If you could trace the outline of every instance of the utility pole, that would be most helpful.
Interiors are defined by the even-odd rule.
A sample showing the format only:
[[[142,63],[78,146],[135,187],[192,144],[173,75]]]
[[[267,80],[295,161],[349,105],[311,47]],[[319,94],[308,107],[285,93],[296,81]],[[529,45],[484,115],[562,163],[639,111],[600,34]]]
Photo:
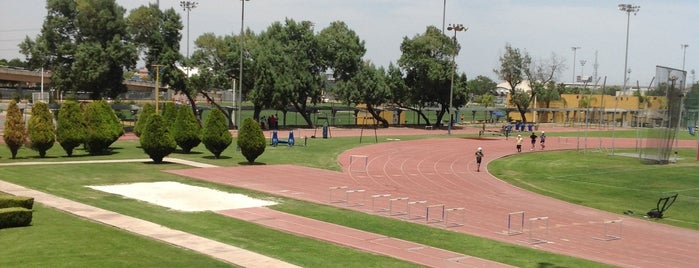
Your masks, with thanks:
[[[575,84],[576,81],[575,76],[576,58],[576,54],[577,50],[581,49],[581,47],[575,46],[571,48],[573,52],[574,56],[572,63],[573,67],[572,69],[573,73],[572,82],[570,83]]]
[[[160,85],[159,75],[160,71],[159,70],[162,65],[156,64],[153,65],[154,68],[155,66],[156,71],[155,90],[155,111],[156,115],[158,113],[159,105],[159,83]]]

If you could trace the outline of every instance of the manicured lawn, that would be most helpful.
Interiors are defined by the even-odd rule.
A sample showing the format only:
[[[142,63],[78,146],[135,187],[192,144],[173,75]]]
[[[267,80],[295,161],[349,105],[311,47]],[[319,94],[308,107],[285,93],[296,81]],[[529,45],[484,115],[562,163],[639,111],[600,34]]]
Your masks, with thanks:
[[[665,214],[665,218],[654,220],[662,223],[699,230],[699,172],[699,164],[696,160],[696,151],[692,149],[678,150],[679,163],[663,165],[646,165],[638,157],[610,156],[608,152],[590,151],[585,153],[573,151],[564,151],[541,153],[531,153],[515,155],[491,162],[487,168],[494,175],[513,184],[526,189],[573,203],[617,213],[622,213],[628,210],[633,211],[635,215],[642,216],[657,205],[658,198],[678,193],[678,199]],[[633,155],[633,151],[617,150],[618,153],[628,152]]]

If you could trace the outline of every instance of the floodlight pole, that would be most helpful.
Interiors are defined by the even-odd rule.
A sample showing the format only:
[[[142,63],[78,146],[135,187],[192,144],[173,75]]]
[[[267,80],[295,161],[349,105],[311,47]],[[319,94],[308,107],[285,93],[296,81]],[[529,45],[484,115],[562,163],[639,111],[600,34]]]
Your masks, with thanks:
[[[454,30],[454,47],[455,51],[452,55],[452,69],[450,89],[449,102],[448,112],[449,112],[448,135],[451,135],[451,129],[453,122],[452,112],[453,102],[453,96],[454,78],[456,70],[455,57],[457,53],[456,46],[457,44],[456,33],[460,31],[466,31],[469,29],[461,24],[455,24],[453,25],[451,24],[446,28],[450,31]]]
[[[189,59],[189,47],[190,41],[189,36],[190,28],[189,23],[190,11],[198,6],[198,2],[194,1],[180,1],[180,5],[187,14],[187,33],[186,57],[188,61]],[[187,75],[189,79],[189,67],[187,67]]]
[[[573,70],[572,84],[575,84],[575,76],[576,58],[576,53],[578,49],[581,49],[581,47],[577,46],[573,46],[575,47],[571,47],[571,49],[573,52],[574,56],[572,64],[573,65],[572,72]]]
[[[629,4],[619,4],[618,7],[620,11],[627,13],[626,38],[625,53],[624,72],[622,92],[626,92],[627,79],[628,57],[629,31],[630,21],[630,14],[634,13],[635,16],[640,9],[640,6]],[[614,155],[615,145],[615,131],[613,131],[612,134],[613,135],[612,140],[612,155]],[[616,124],[616,112],[617,107],[615,107],[613,122],[613,126],[617,125]],[[618,103],[618,95],[616,102]]]

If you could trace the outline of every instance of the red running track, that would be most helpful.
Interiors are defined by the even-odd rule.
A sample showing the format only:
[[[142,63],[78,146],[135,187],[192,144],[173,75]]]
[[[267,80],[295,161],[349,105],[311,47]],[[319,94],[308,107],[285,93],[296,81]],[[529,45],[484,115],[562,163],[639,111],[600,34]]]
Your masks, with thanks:
[[[391,194],[390,198],[407,197],[412,201],[426,201],[429,205],[444,204],[445,208],[465,208],[465,221],[463,226],[445,227],[441,224],[430,223],[430,225],[501,241],[624,267],[695,267],[699,261],[699,232],[656,223],[646,220],[580,206],[536,194],[508,184],[487,173],[487,162],[514,153],[514,140],[501,137],[481,139],[469,139],[459,138],[388,142],[358,147],[341,154],[338,160],[344,169],[343,173],[288,165],[178,170],[170,172],[202,179],[314,202],[334,205],[371,213],[427,224],[424,220],[413,220],[372,210],[370,196],[376,194]],[[350,189],[365,190],[364,205],[352,206],[330,202],[329,187],[346,186]],[[524,234],[506,236],[508,212],[525,211]],[[548,137],[547,150],[574,149],[578,146],[577,138]],[[483,147],[486,156],[480,173],[475,171],[473,153],[477,147]],[[597,239],[605,235],[605,221],[622,220],[616,223],[607,225],[610,235],[620,235],[622,239],[606,241]],[[627,139],[615,139],[615,147],[635,147],[635,141]],[[388,198],[375,198],[375,208],[388,208]],[[352,155],[366,156],[367,166],[362,157],[356,157],[350,172],[349,160]],[[395,210],[406,210],[402,201],[393,201]],[[349,195],[351,204],[362,198],[357,192]],[[378,130],[381,137],[401,134],[388,131]],[[597,148],[599,139],[588,140],[589,148]],[[453,223],[460,221],[457,210],[450,214]],[[601,140],[603,148],[611,148],[611,139]],[[344,192],[337,192],[334,199],[344,199]],[[696,143],[688,141],[681,146],[694,147]],[[545,218],[549,220],[530,221],[529,218]],[[524,148],[526,154],[530,144],[525,141]],[[535,225],[530,231],[530,222]]]

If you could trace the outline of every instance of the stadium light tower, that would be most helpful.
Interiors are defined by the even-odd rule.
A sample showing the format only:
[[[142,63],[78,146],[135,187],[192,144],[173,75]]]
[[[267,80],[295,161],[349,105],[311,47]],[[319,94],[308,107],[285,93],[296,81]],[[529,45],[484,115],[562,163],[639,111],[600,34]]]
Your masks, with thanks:
[[[681,48],[683,49],[683,59],[682,68],[683,72],[685,69],[685,65],[686,53],[687,47],[690,45],[686,44],[681,44]]]
[[[198,6],[198,2],[192,1],[180,1],[180,5],[187,14],[187,53],[186,58],[189,59],[189,34],[190,30],[189,21],[189,17],[190,11]]]
[[[467,31],[469,27],[465,27],[461,24],[453,24],[455,25],[450,24],[446,29],[450,31],[454,31],[454,45],[455,50],[452,56],[452,69],[450,89],[449,102],[448,112],[449,112],[448,135],[451,135],[451,127],[453,123],[452,109],[453,105],[453,93],[454,77],[456,70],[455,57],[457,53],[456,48],[457,41],[456,37],[456,33],[462,31]]]
[[[628,61],[628,54],[629,34],[630,14],[633,12],[635,16],[640,9],[640,6],[629,4],[619,4],[618,6],[619,10],[627,13],[626,41],[625,52],[624,74],[623,79],[623,84],[622,91],[625,92],[626,90],[627,81]],[[616,110],[618,106],[618,100],[619,96],[616,96],[613,124],[614,128],[616,125]],[[615,152],[615,130],[612,133],[612,156]]]
[[[635,16],[640,9],[640,6],[638,6],[630,4],[619,4],[618,6],[620,11],[626,12],[627,14],[627,18],[626,41],[625,52],[624,75],[623,86],[622,91],[626,91],[627,80],[628,58],[629,33],[630,15],[632,12]]]
[[[575,76],[576,58],[576,54],[577,50],[581,49],[581,47],[577,46],[573,46],[575,47],[571,47],[572,52],[573,50],[574,57],[572,63],[573,66],[572,71],[573,71],[572,84],[575,84],[576,80],[575,81]]]

